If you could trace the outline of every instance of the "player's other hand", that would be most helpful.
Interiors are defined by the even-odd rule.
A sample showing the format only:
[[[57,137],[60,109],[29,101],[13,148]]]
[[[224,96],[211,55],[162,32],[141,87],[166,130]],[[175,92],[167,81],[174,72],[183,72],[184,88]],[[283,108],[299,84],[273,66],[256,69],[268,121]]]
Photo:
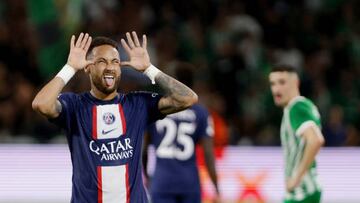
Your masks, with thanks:
[[[76,70],[80,70],[84,68],[89,64],[91,63],[90,61],[86,60],[86,55],[91,43],[92,39],[92,38],[87,32],[86,34],[82,33],[81,33],[75,42],[76,36],[72,35],[70,43],[70,52],[68,58],[67,64],[71,66]]]
[[[292,192],[300,183],[300,178],[294,177],[290,178],[286,181],[286,188],[288,192]]]
[[[220,196],[218,194],[213,200],[212,202],[215,203],[222,203],[223,202]]]
[[[127,42],[123,39],[121,39],[121,43],[122,45],[129,57],[129,61],[125,61],[121,62],[121,66],[122,65],[130,66],[139,71],[142,72],[151,65],[150,59],[149,56],[147,49],[147,40],[146,35],[143,35],[142,39],[142,43],[141,45],[137,35],[134,31],[130,34],[128,31],[126,34]]]

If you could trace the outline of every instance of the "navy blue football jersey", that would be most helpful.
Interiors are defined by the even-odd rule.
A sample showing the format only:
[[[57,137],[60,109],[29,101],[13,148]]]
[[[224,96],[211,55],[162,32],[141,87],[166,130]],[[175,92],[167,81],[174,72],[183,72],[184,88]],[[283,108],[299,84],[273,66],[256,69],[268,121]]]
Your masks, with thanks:
[[[196,104],[190,108],[174,114],[167,115],[164,119],[160,120],[149,126],[148,131],[151,137],[150,142],[155,148],[156,160],[156,164],[150,187],[151,193],[171,193],[175,194],[194,193],[200,193],[200,186],[198,170],[196,164],[195,147],[199,140],[205,137],[211,137],[213,133],[212,125],[209,125],[209,116],[207,110],[198,104]]]
[[[80,94],[68,93],[61,94],[58,99],[62,106],[62,110],[59,116],[53,122],[65,129],[71,154],[73,169],[71,203],[127,203],[131,202],[136,203],[143,203],[148,202],[144,187],[142,178],[141,155],[141,150],[144,131],[150,123],[164,117],[158,110],[158,102],[161,97],[155,93],[136,92],[127,94],[119,94],[114,99],[107,101],[100,100],[94,97],[88,92]]]

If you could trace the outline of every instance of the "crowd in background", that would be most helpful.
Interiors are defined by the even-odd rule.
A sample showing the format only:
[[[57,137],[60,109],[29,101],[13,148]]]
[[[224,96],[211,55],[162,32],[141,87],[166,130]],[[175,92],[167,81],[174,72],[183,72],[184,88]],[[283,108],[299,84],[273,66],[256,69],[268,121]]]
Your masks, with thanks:
[[[82,32],[87,32],[94,36],[107,36],[119,41],[128,30],[147,34],[152,64],[168,73],[175,64],[192,65],[196,74],[196,82],[194,89],[198,94],[201,102],[207,106],[213,117],[215,128],[215,142],[216,146],[231,145],[250,145],[265,146],[279,145],[279,128],[282,110],[274,106],[268,83],[268,74],[272,64],[286,64],[294,66],[301,75],[301,95],[311,98],[318,107],[322,116],[322,127],[327,146],[360,146],[360,42],[360,2],[355,0],[242,0],[195,0],[191,1],[149,0],[1,0],[0,5],[0,142],[26,142],[45,143],[64,142],[64,137],[59,129],[31,110],[31,101],[41,86],[52,78],[66,62],[70,36]],[[141,75],[130,69],[124,68],[120,91],[125,92],[142,89],[152,89],[149,81]],[[90,89],[88,78],[84,73],[78,73],[65,90],[79,92]],[[124,52],[120,47],[121,59],[126,60]]]

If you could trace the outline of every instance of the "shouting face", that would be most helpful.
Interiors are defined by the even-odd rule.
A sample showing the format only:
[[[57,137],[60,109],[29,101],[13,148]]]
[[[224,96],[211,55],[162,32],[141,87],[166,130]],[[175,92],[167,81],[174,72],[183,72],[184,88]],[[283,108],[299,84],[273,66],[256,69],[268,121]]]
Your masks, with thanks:
[[[106,95],[116,92],[120,81],[121,72],[120,67],[120,61],[119,54],[116,48],[109,45],[102,45],[97,47],[92,50],[92,54],[91,59],[94,62],[89,66],[89,70],[90,77],[92,84],[92,88],[95,88],[102,93]]]
[[[269,79],[271,90],[275,104],[278,106],[284,107],[288,104],[291,99],[298,95],[299,95],[299,80],[297,74],[295,73],[284,71],[276,71],[278,72],[273,72],[269,74]]]

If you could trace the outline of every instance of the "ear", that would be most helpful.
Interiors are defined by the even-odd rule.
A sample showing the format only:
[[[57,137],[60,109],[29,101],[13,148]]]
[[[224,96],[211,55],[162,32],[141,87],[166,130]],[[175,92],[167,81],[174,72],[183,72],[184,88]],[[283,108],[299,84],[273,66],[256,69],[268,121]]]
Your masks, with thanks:
[[[300,88],[300,80],[298,76],[299,75],[294,75],[296,76],[295,79],[296,84],[297,88]]]
[[[90,73],[91,65],[92,64],[89,64],[85,66],[84,71],[85,73],[89,74]]]

